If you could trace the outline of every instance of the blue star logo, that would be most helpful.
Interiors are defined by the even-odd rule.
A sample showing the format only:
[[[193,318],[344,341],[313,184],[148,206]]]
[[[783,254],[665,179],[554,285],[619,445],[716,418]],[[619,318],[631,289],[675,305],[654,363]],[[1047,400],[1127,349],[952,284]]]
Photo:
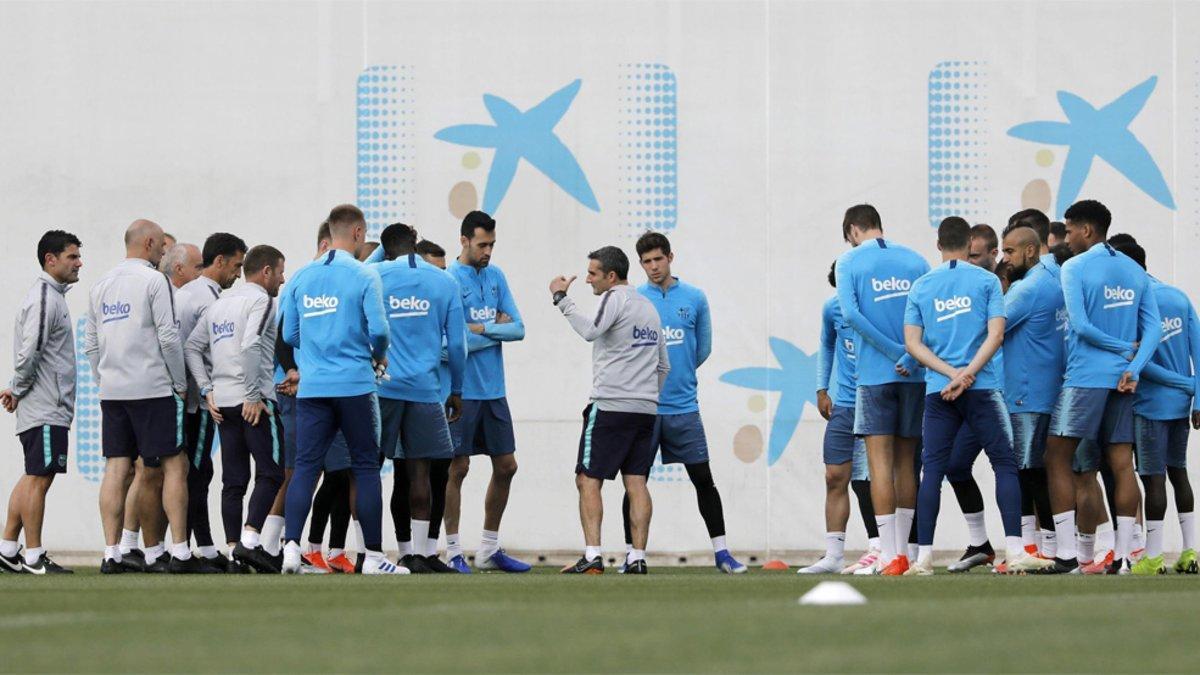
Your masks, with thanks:
[[[721,375],[720,381],[736,386],[760,391],[779,392],[780,396],[771,427],[768,444],[768,466],[773,465],[785,451],[801,418],[805,402],[816,405],[815,381],[817,356],[810,356],[789,342],[781,338],[771,337],[768,342],[780,368],[751,367],[732,370]]]
[[[1056,211],[1059,217],[1076,200],[1089,173],[1093,158],[1101,158],[1154,200],[1171,209],[1175,209],[1175,204],[1161,171],[1146,148],[1127,127],[1143,109],[1156,84],[1157,77],[1153,76],[1132,88],[1110,103],[1098,109],[1077,95],[1064,91],[1057,92],[1058,102],[1069,121],[1037,121],[1020,124],[1009,129],[1008,134],[1020,139],[1053,145],[1064,145],[1069,147],[1059,184]]]
[[[495,125],[466,124],[447,127],[437,132],[434,138],[455,144],[495,150],[485,187],[482,210],[494,214],[509,189],[520,160],[525,160],[584,206],[598,212],[600,208],[586,177],[572,153],[554,132],[554,128],[566,113],[580,89],[582,81],[578,79],[549,96],[540,103],[524,112],[506,100],[491,94],[483,95],[484,104]]]

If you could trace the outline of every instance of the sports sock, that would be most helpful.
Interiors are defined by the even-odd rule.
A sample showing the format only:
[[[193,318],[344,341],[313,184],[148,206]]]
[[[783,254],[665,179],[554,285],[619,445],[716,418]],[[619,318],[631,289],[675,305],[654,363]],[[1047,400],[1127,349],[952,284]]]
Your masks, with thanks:
[[[712,546],[715,554],[716,553],[727,549],[726,538],[725,534],[720,536],[714,537],[711,538]],[[632,549],[632,544],[628,546]]]
[[[123,529],[121,539],[119,545],[122,554],[127,553],[138,546],[138,541],[139,535],[138,531]]]
[[[436,556],[438,551],[438,545],[439,541],[438,537],[431,536],[426,538],[425,556]]]
[[[1130,552],[1147,547],[1146,537],[1142,523],[1136,522],[1135,518],[1135,525],[1132,531],[1131,547]]]
[[[908,542],[910,531],[914,521],[915,513],[915,509],[907,508],[896,508],[895,513],[895,526],[896,552],[907,551],[906,545]]]
[[[1036,516],[1029,515],[1027,516],[1022,516],[1021,524],[1023,545],[1032,545],[1037,546],[1038,542],[1037,539]]]
[[[628,560],[628,557],[631,553],[633,549],[633,545],[631,543],[627,543],[626,546],[626,557]]]
[[[919,553],[919,545],[914,543],[908,543],[906,546],[907,552],[907,556],[910,561],[915,561]]]
[[[447,549],[447,557],[451,559],[463,555],[463,551],[460,544],[460,535],[456,533],[454,534],[446,533]]]
[[[641,549],[631,549],[628,560],[630,563],[641,560],[645,561],[645,551]]]
[[[107,560],[113,560],[118,563],[122,561],[122,557],[119,545],[105,546],[104,559]]]
[[[414,550],[412,541],[398,541],[398,548],[399,556],[402,558],[413,554]]]
[[[24,557],[26,564],[32,565],[36,563],[41,556],[45,549],[41,547],[36,548],[27,548],[25,551]]]
[[[1113,529],[1109,523],[1105,522],[1098,526],[1096,532],[1096,549],[1097,553],[1107,555],[1107,553],[1115,549],[1115,538]]]
[[[1083,562],[1092,562],[1095,558],[1095,548],[1096,538],[1094,534],[1088,534],[1080,532],[1077,536],[1077,547],[1079,560]]]
[[[214,559],[220,555],[214,544],[209,546],[202,546],[198,547],[200,556],[206,559]]]
[[[145,560],[147,564],[154,562],[165,553],[165,546],[161,543],[157,545],[145,548],[144,551]]]
[[[320,543],[306,542],[303,548],[303,553],[306,554],[317,553],[321,552],[321,548],[322,548]]]
[[[11,557],[16,555],[19,549],[19,545],[17,541],[13,540],[0,540],[0,554],[1,554],[7,557]]]
[[[983,511],[971,513],[965,513],[963,514],[968,526],[969,534],[969,545],[978,547],[988,542]]]
[[[427,539],[430,523],[428,520],[421,520],[411,519],[412,544],[413,554],[423,556],[428,555],[424,547]]]
[[[1126,516],[1117,516],[1116,541],[1114,548],[1114,559],[1118,561],[1128,558],[1131,552],[1131,548],[1134,530],[1137,526],[1136,521],[1136,517]]]
[[[826,551],[825,557],[840,561],[844,558],[845,538],[845,532],[827,532],[825,535]]]
[[[923,564],[928,563],[932,566],[932,553],[933,549],[932,545],[919,545],[917,554],[913,561],[919,564]]]
[[[279,554],[281,547],[281,536],[285,523],[284,516],[268,515],[265,520],[261,532],[260,542],[264,549],[269,555],[274,556]]]
[[[246,548],[253,549],[261,544],[261,539],[260,533],[247,529],[243,529],[240,539],[240,543]]]
[[[171,553],[172,557],[178,560],[188,560],[193,556],[188,542],[187,541],[172,544],[171,549]]]
[[[875,537],[868,540],[868,551],[878,551],[880,548],[880,537]]]
[[[1146,520],[1146,533],[1145,537],[1146,543],[1145,547],[1147,556],[1152,557],[1157,557],[1162,555],[1163,551],[1163,543],[1164,521],[1160,520]]]
[[[1054,514],[1055,538],[1058,548],[1055,557],[1065,560],[1071,560],[1076,558],[1076,515],[1074,509]]]
[[[477,560],[486,561],[499,550],[499,536],[497,531],[482,530],[480,547],[477,552]]]
[[[1182,548],[1185,550],[1194,549],[1195,527],[1194,512],[1179,513],[1179,520],[1182,537]]]
[[[334,559],[341,555],[344,555],[344,549],[340,548],[330,548],[328,551],[328,559]]]
[[[601,550],[599,546],[586,546],[584,556],[586,560],[591,561],[601,557]]]
[[[360,521],[356,519],[352,519],[354,529],[356,536],[356,544],[358,552],[365,552],[366,550],[365,541],[362,527]]]
[[[1052,530],[1041,530],[1041,551],[1043,556],[1047,558],[1053,558],[1057,555],[1058,547],[1057,540],[1058,538],[1056,532]]]
[[[1021,536],[1005,536],[1006,548],[1006,559],[1010,562],[1014,561],[1025,554],[1023,540]]]
[[[896,557],[897,553],[896,526],[896,519],[895,514],[876,515],[877,525],[880,533],[881,549],[880,561],[881,565],[887,565]]]

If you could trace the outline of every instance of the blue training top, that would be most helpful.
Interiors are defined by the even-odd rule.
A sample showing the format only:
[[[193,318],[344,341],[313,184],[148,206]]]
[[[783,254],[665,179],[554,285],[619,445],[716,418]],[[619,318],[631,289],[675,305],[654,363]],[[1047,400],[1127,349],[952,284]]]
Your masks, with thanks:
[[[1052,413],[1061,389],[1065,364],[1066,315],[1061,286],[1056,276],[1045,264],[1044,260],[1028,270],[1023,278],[1013,283],[1004,297],[1006,320],[1004,348],[1005,355],[1004,380],[1005,399],[1010,413]]]
[[[665,291],[655,285],[646,282],[637,290],[654,305],[660,317],[670,360],[670,370],[659,396],[658,414],[680,414],[698,411],[697,381],[696,370],[711,355],[712,339],[711,319],[707,300],[703,290],[672,277],[675,282]]]
[[[1200,321],[1191,302],[1181,290],[1151,277],[1151,289],[1156,299],[1161,319],[1162,335],[1153,356],[1142,371],[1142,378],[1136,390],[1134,408],[1137,414],[1148,419],[1161,420],[1187,419],[1191,411],[1200,410],[1193,397],[1200,382]]]
[[[827,299],[823,306],[817,373],[817,391],[826,390],[830,393],[834,406],[841,408],[853,408],[856,404],[856,381],[857,359],[855,351],[857,335],[842,316],[837,296]],[[836,376],[830,381],[836,363]]]
[[[460,287],[465,321],[469,324],[483,324],[484,334],[467,333],[468,358],[463,385],[463,398],[469,400],[489,400],[503,398],[506,394],[502,342],[524,340],[525,328],[503,272],[493,264],[478,269],[455,260],[449,264],[447,271],[457,280]],[[512,319],[511,323],[494,323],[500,312],[507,314]]]

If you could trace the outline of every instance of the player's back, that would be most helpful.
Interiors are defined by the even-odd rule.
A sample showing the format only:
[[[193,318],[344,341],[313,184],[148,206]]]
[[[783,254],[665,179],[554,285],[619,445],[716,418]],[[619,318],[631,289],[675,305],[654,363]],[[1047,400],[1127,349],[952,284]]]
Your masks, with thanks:
[[[905,324],[923,326],[923,342],[940,358],[955,369],[969,364],[987,337],[987,324],[991,319],[1004,316],[1003,298],[998,278],[990,272],[964,261],[950,260],[921,277],[912,287],[907,303]],[[971,389],[1002,389],[1002,383],[997,358],[992,358],[979,372]],[[948,377],[931,369],[926,369],[927,394],[938,392],[950,382]]]
[[[838,299],[836,295],[825,301],[822,310],[823,321],[833,329],[835,343],[834,350],[833,377],[829,389],[834,404],[840,407],[853,407],[855,403],[855,391],[857,384],[857,366],[856,345],[857,335],[845,321],[842,315]]]
[[[381,279],[391,338],[388,351],[388,379],[380,384],[380,396],[405,400],[439,402],[441,386],[438,370],[440,365],[444,331],[459,291],[457,282],[445,272],[423,260],[414,253],[374,267]],[[461,302],[457,302],[458,311],[461,315]]]
[[[1192,333],[1199,328],[1193,323],[1195,312],[1189,299],[1180,289],[1151,278],[1150,288],[1157,301],[1162,329],[1162,337],[1150,362],[1188,379],[1194,379],[1191,344],[1198,336]],[[1136,391],[1135,412],[1149,419],[1165,420],[1186,418],[1189,414],[1192,397],[1181,389],[1153,381],[1143,375]],[[1194,365],[1200,369],[1200,362]]]
[[[165,276],[152,267],[147,260],[130,258],[123,261],[100,278],[91,290],[89,306],[90,319],[94,322],[99,353],[98,374],[102,399],[127,400],[169,396],[173,393],[172,380],[159,343],[159,324],[155,319],[154,301],[158,294],[168,294],[172,317],[163,316],[162,330],[172,334],[175,341],[179,339],[175,323],[173,292]]]

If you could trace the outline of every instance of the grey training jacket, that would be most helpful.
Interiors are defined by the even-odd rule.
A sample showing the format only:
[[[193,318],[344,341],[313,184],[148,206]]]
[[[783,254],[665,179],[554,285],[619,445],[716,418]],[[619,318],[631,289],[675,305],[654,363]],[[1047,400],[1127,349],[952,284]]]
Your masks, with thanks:
[[[43,271],[26,295],[16,315],[14,337],[14,374],[10,386],[18,401],[16,412],[16,430],[17,434],[42,425],[69,427],[73,420],[76,383],[74,332],[68,307],[64,295],[70,286],[59,282]]]

